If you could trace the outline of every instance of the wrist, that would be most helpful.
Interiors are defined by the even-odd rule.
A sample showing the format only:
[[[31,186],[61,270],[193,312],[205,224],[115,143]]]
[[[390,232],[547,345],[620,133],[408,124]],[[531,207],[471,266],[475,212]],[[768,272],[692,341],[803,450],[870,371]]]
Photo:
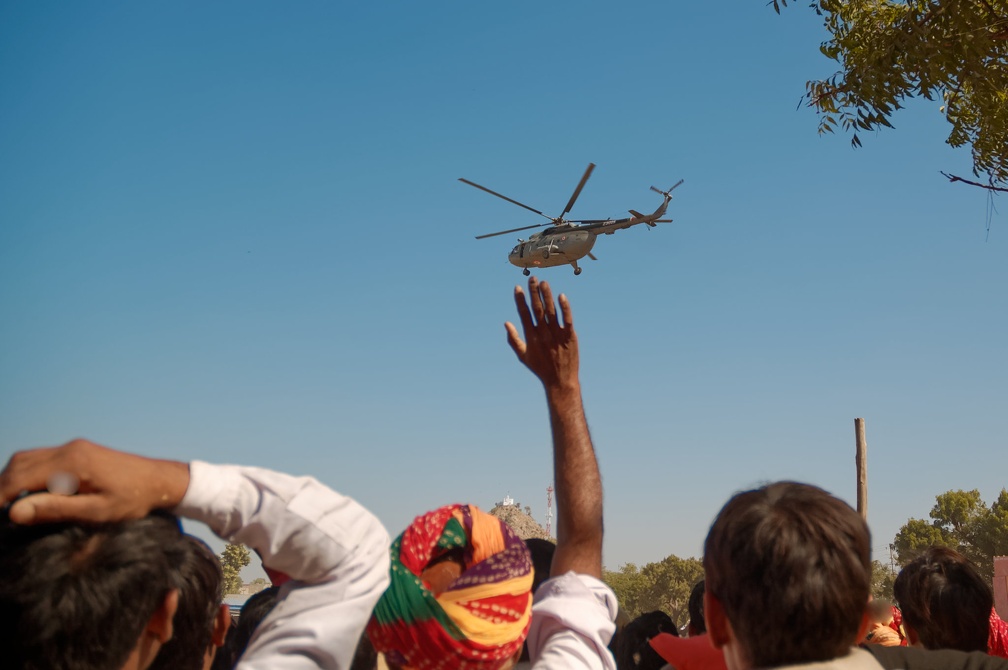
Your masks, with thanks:
[[[189,487],[190,472],[188,463],[168,460],[154,460],[153,465],[159,482],[156,488],[154,488],[155,498],[152,502],[152,507],[160,509],[172,509],[181,503]]]
[[[579,380],[575,379],[570,381],[544,383],[544,387],[548,402],[562,405],[572,401],[581,402],[581,389]]]

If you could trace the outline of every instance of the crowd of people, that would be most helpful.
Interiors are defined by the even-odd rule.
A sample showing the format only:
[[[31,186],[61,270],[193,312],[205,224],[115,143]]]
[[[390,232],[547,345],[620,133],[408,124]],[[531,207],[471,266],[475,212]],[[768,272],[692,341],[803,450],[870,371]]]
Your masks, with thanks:
[[[896,606],[870,600],[870,539],[867,525],[850,506],[817,486],[779,481],[733,495],[715,517],[704,544],[704,578],[689,597],[690,622],[684,638],[666,614],[653,612],[618,626],[620,606],[602,576],[603,500],[600,474],[581,399],[578,344],[568,301],[534,278],[514,293],[521,328],[506,323],[509,346],[543,385],[550,417],[558,517],[556,543],[520,540],[506,524],[473,505],[450,505],[421,514],[392,541],[380,521],[362,505],[315,480],[258,468],[152,459],[109,449],[84,440],[14,454],[0,475],[0,634],[4,668],[81,670],[375,668],[380,655],[389,668],[492,670],[520,667],[599,670],[808,668],[821,669],[1008,669],[1008,631],[993,610],[992,590],[960,554],[935,547],[904,568],[895,583]],[[181,532],[179,516],[203,522],[223,539],[253,547],[275,585],[246,602],[235,625],[222,601],[222,571],[216,556],[200,541]]]

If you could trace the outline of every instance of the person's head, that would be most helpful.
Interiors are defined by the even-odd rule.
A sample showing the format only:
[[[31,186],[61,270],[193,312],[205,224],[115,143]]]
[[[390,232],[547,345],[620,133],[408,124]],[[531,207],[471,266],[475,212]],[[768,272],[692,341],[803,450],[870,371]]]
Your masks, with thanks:
[[[642,614],[625,625],[620,632],[613,651],[618,670],[657,670],[667,664],[649,643],[650,639],[661,633],[667,633],[678,636],[678,632],[674,623],[668,614],[659,610]]]
[[[533,567],[533,581],[531,591],[533,596],[541,584],[550,578],[552,560],[557,546],[553,541],[541,538],[526,538],[524,541],[529,552]],[[523,645],[519,661],[524,662],[530,660],[527,640]]]
[[[903,616],[903,621],[909,643],[931,649],[956,649],[964,651],[987,651],[990,612],[993,606],[993,594],[991,586],[983,579],[965,556],[948,547],[930,547],[901,570],[894,583],[894,595]]]
[[[533,594],[543,582],[550,578],[552,561],[556,548],[556,544],[551,540],[539,538],[527,538],[524,541],[529,551],[533,567],[533,581],[532,590]]]
[[[187,535],[183,539],[185,554],[184,560],[179,569],[179,605],[174,621],[174,634],[171,640],[163,646],[149,670],[202,670],[210,664],[217,649],[223,645],[231,619],[228,607],[223,604],[223,574],[219,560],[206,544],[197,538]]]
[[[879,624],[887,626],[893,621],[893,616],[892,605],[889,601],[882,599],[872,599],[868,604],[867,609],[869,624]]]
[[[688,601],[688,612],[690,617],[687,628],[687,633],[689,637],[700,635],[706,633],[706,626],[704,618],[704,609],[703,604],[705,588],[705,582],[702,578],[694,586],[690,594]]]
[[[104,670],[128,667],[145,668],[173,634],[172,625],[178,598],[177,571],[184,558],[182,535],[176,519],[158,514],[135,520],[90,526],[69,523],[27,527],[5,526],[0,535],[0,641],[5,665],[30,670],[57,668],[80,670]]]
[[[391,545],[390,585],[377,603],[366,631],[377,652],[383,653],[390,667],[407,667],[417,670],[436,667],[497,670],[510,667],[518,658],[531,621],[532,565],[526,545],[503,521],[470,505],[450,505],[418,517]]]
[[[276,605],[279,588],[275,586],[271,586],[256,593],[249,597],[241,608],[234,634],[228,637],[226,651],[230,658],[233,666],[245,652],[257,628]]]
[[[870,591],[870,535],[866,524],[850,506],[815,486],[791,482],[779,482],[734,495],[716,516],[705,542],[705,613],[708,632],[715,645],[723,648],[730,668],[760,667],[822,661],[846,655],[859,636]]]

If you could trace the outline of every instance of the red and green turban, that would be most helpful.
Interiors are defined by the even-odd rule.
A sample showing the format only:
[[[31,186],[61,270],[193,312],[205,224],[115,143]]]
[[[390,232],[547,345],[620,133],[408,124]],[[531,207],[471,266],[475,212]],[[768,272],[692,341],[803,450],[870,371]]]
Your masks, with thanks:
[[[374,647],[392,663],[417,670],[441,668],[448,670],[492,670],[501,666],[519,652],[529,629],[531,614],[533,568],[526,545],[503,521],[471,505],[449,505],[418,517],[393,543],[390,550],[390,585],[378,602],[367,627],[367,633]],[[421,576],[425,568],[450,552],[461,555],[463,567],[461,575],[436,596]]]

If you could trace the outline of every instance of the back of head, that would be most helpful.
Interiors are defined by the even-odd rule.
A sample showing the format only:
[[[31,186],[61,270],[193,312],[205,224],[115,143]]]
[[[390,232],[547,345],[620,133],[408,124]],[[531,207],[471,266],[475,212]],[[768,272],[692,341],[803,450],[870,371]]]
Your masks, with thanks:
[[[223,598],[223,575],[219,560],[206,544],[193,536],[183,536],[184,560],[179,569],[179,604],[174,620],[174,633],[172,639],[162,647],[149,670],[202,670],[205,654],[211,644],[213,629],[219,606]]]
[[[533,566],[533,583],[532,590],[533,594],[543,582],[550,578],[552,561],[556,548],[556,544],[550,540],[539,538],[527,538],[524,541],[529,551]]]
[[[620,632],[613,651],[618,670],[657,670],[667,663],[649,644],[649,640],[662,632],[678,636],[677,628],[669,615],[661,611],[652,611],[641,615],[624,626]]]
[[[276,605],[279,587],[271,586],[249,597],[242,607],[235,630],[234,635],[229,637],[227,643],[227,651],[233,664],[237,662],[245,652],[257,628]]]
[[[720,603],[738,641],[753,668],[820,661],[845,656],[855,642],[870,590],[870,535],[866,524],[850,506],[817,487],[793,482],[780,482],[734,495],[716,516],[705,542],[704,566],[707,593]]]
[[[903,615],[904,624],[914,632],[923,647],[930,649],[956,649],[964,651],[987,651],[990,615],[993,604],[992,587],[986,583],[966,557],[954,550],[946,547],[931,547],[902,569],[894,584],[894,594]]]
[[[428,668],[484,668],[488,670],[505,667],[517,658],[531,622],[532,565],[526,545],[503,521],[470,505],[450,505],[420,516],[391,544],[390,585],[375,607],[366,631],[376,650],[384,654],[389,664],[421,670]]]
[[[181,534],[177,520],[163,515],[153,515],[142,519],[92,526],[69,524],[5,528],[0,537],[0,642],[5,666],[25,669],[104,670],[121,668],[137,644],[148,622],[176,584],[176,570],[182,561]]]
[[[688,601],[688,611],[690,619],[688,625],[689,636],[696,636],[706,633],[706,626],[704,616],[703,600],[705,589],[705,580],[701,579],[694,586],[690,594]]]

